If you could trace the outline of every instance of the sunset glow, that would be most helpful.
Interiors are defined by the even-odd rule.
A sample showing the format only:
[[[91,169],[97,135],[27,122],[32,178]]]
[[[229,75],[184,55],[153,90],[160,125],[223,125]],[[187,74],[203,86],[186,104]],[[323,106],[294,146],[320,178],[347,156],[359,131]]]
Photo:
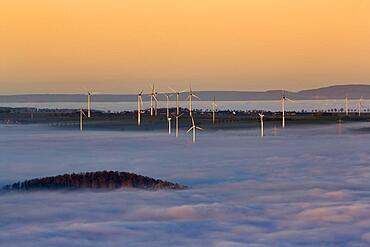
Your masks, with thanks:
[[[190,82],[196,90],[260,90],[284,88],[294,90],[334,84],[370,83],[370,0],[257,0],[237,0],[233,1],[217,0],[194,1],[146,0],[125,1],[117,0],[62,0],[3,0],[0,4],[0,94],[18,93],[78,93],[90,90],[106,93],[133,93],[142,88],[147,89],[149,83],[156,82],[158,88],[167,89],[169,85],[186,87]]]

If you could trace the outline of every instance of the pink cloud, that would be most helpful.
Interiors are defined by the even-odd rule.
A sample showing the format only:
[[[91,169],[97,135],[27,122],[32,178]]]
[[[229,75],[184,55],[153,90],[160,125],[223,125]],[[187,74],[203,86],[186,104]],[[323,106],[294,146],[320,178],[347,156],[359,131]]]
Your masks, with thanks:
[[[370,206],[363,204],[353,204],[353,205],[325,207],[315,208],[311,209],[307,209],[299,213],[297,216],[300,220],[317,221],[334,222],[343,223],[350,222],[357,218],[362,217],[370,217]]]

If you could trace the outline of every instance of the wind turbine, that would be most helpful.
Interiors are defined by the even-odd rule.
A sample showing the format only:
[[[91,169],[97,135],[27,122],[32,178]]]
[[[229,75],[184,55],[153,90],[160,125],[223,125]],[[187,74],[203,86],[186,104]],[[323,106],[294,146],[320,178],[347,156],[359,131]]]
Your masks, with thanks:
[[[261,132],[261,137],[264,137],[264,115],[261,113],[259,113],[260,118]]]
[[[171,134],[172,129],[171,122],[172,118],[169,116],[168,118],[167,116],[168,124],[168,132],[170,136]]]
[[[196,95],[193,93],[191,86],[189,88],[189,94],[188,98],[189,102],[189,113],[192,118],[192,114],[193,106],[192,107],[193,98],[192,100],[193,97],[199,99],[200,101],[200,98]]]
[[[361,116],[362,102],[363,98],[361,95],[361,99],[360,97],[358,108],[359,106],[358,113],[359,118]]]
[[[175,114],[176,122],[176,139],[179,135],[179,119],[180,115],[179,102],[179,98],[180,94],[185,92],[186,90],[181,91],[177,91],[171,88],[168,88],[176,94],[176,116]]]
[[[87,113],[88,113],[87,117],[90,118],[91,116],[91,98],[92,94],[93,93],[89,92],[87,94]]]
[[[83,129],[83,117],[85,116],[86,118],[86,115],[83,110],[81,106],[80,111],[80,131],[84,130]]]
[[[170,95],[166,94],[164,94],[166,98],[166,115],[168,119],[170,116],[169,107]]]
[[[157,99],[158,92],[155,91],[155,103],[154,101],[155,106],[154,107],[155,111],[154,112],[156,117],[158,114],[158,97]]]
[[[138,127],[142,126],[141,125],[141,109],[143,104],[142,97],[143,89],[138,95],[138,100],[137,104],[138,108]]]
[[[171,122],[172,118],[170,117],[169,102],[170,95],[166,94],[164,94],[166,98],[166,117],[167,115],[168,125],[169,135],[171,135],[171,131],[172,127],[171,126]]]
[[[283,93],[281,101],[282,107],[282,128],[285,128],[285,108],[286,98],[284,94]]]
[[[285,123],[285,109],[286,101],[290,101],[293,102],[295,101],[291,100],[285,96],[284,91],[283,92],[281,101],[282,109],[282,128],[285,128],[286,124]]]
[[[215,110],[217,109],[215,109],[217,106],[215,96],[214,96],[212,104],[212,121],[214,125],[215,123]]]
[[[196,141],[196,132],[197,128],[199,130],[203,130],[203,129],[195,125],[195,122],[193,117],[191,117],[192,121],[192,126],[188,129],[187,133],[190,133],[188,132],[192,131],[192,138],[194,144]]]
[[[99,92],[93,92],[89,91],[87,94],[87,117],[90,118],[91,118],[91,111],[92,95],[95,94],[99,94]]]
[[[154,115],[153,102],[154,100],[156,109],[155,111],[157,116],[157,105],[158,101],[156,96],[157,94],[156,90],[155,92],[155,86],[153,82],[152,86],[152,90],[150,96],[150,113],[152,117]]]

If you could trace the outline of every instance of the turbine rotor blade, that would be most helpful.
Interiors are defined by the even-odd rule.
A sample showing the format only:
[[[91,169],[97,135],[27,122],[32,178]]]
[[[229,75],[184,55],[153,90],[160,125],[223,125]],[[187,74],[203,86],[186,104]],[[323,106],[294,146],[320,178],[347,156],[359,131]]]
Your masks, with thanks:
[[[156,96],[154,94],[153,97],[154,98],[157,103],[158,101],[158,100]]]
[[[168,88],[175,93],[177,93],[177,91],[170,87]]]
[[[193,130],[194,126],[192,126],[192,127],[188,129],[186,133],[188,133]]]
[[[286,97],[285,98],[285,99],[293,103],[295,103],[295,101],[290,99]]]
[[[200,97],[194,94],[192,94],[192,96],[200,100],[201,100]]]

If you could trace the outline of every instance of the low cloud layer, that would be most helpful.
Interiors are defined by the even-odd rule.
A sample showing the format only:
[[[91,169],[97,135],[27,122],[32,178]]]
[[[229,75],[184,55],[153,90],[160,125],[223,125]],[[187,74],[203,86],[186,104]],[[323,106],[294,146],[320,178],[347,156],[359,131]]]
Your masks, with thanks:
[[[192,190],[180,191],[117,191],[105,193],[55,192],[13,193],[0,195],[0,244],[6,246],[163,246],[294,246],[304,245],[315,246],[368,246],[370,242],[370,189],[370,153],[368,149],[369,134],[357,131],[358,125],[345,126],[342,135],[338,135],[335,124],[321,127],[288,128],[277,135],[260,139],[256,130],[205,132],[200,134],[198,143],[193,145],[189,136],[183,134],[179,141],[167,136],[165,132],[89,132],[67,131],[36,126],[0,126],[0,185],[19,180],[62,173],[101,170],[124,170],[192,186]]]

